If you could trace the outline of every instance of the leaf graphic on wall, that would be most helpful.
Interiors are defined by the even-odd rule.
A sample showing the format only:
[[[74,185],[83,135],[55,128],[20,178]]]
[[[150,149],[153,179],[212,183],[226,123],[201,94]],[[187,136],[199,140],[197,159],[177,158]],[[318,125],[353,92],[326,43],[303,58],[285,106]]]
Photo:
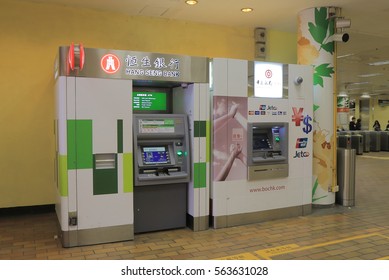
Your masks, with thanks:
[[[323,49],[329,53],[333,54],[334,50],[334,45],[333,41],[326,42],[334,33],[334,20],[330,20],[327,16],[327,8],[320,8],[315,10],[315,23],[309,22],[308,25],[308,29],[313,39],[320,45],[320,49]]]
[[[329,21],[327,18],[327,8],[318,8],[320,9],[315,9],[315,25],[311,22],[308,23],[309,31],[311,34],[314,40],[321,45],[324,41],[327,35],[327,32]]]
[[[322,87],[324,86],[323,83],[324,82],[323,77],[331,77],[331,76],[334,72],[334,67],[329,67],[329,63],[324,63],[314,68],[314,78],[313,76],[314,85],[319,85]]]

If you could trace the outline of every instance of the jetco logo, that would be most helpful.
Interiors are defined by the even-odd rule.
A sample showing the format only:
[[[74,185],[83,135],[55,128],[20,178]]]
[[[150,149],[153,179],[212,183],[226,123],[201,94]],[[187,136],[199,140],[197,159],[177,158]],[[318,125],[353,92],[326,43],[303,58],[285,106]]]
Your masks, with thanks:
[[[108,74],[113,74],[117,72],[119,70],[120,66],[120,61],[118,57],[116,55],[112,54],[107,54],[103,56],[101,60],[101,66],[102,70]]]
[[[292,157],[295,158],[306,158],[310,156],[310,153],[305,151],[296,151],[294,156]]]
[[[294,146],[298,149],[302,149],[307,147],[308,139],[309,138],[298,138],[296,141],[296,146]]]
[[[292,121],[296,123],[294,124],[297,126],[301,126],[301,122],[303,122],[304,126],[302,129],[305,134],[309,134],[312,130],[312,126],[310,122],[312,121],[312,118],[308,115],[304,116],[303,113],[303,108],[299,108],[298,111],[296,107],[293,107],[292,110],[293,110]]]

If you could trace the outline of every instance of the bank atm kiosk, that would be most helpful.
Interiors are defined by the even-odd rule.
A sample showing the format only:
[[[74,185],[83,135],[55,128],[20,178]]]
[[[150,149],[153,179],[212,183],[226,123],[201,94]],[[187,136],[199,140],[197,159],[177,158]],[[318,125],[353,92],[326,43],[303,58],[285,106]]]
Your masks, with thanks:
[[[188,123],[188,117],[183,114],[133,114],[134,162],[134,232],[137,233],[184,227],[186,226],[187,199],[187,184],[190,180],[190,143]]]
[[[247,161],[248,169],[248,181],[285,177],[287,177],[289,172],[288,161],[288,123],[248,123],[248,152]]]

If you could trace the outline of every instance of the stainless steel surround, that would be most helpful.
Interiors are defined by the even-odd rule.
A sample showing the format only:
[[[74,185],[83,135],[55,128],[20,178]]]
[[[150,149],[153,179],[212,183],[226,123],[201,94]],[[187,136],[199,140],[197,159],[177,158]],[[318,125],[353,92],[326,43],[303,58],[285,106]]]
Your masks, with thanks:
[[[219,216],[213,216],[213,227],[217,229],[222,228],[243,225],[268,221],[278,219],[287,218],[311,214],[312,206],[313,205],[309,204],[303,205],[269,210],[238,214]]]
[[[124,225],[108,227],[90,229],[69,231],[61,231],[62,237],[61,235],[63,247],[71,247],[88,245],[105,243],[121,241],[134,240],[134,228],[132,224],[130,225]]]

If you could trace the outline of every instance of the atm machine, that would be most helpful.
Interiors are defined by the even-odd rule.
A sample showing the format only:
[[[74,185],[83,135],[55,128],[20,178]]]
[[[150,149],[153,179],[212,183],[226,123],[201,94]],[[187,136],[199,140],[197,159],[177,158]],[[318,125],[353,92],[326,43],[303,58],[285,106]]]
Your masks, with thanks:
[[[134,232],[138,233],[184,227],[186,226],[187,200],[187,185],[190,180],[190,152],[189,141],[188,116],[181,114],[133,114],[134,146]]]
[[[248,153],[247,160],[248,170],[248,181],[283,177],[287,177],[289,168],[288,165],[288,123],[248,123]]]

